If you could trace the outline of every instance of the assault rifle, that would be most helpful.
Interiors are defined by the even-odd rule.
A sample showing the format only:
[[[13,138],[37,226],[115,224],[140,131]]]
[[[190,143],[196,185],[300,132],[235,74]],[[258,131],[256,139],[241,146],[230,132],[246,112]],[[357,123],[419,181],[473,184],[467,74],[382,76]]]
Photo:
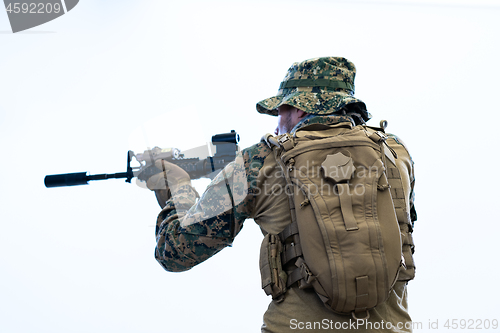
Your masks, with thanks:
[[[239,135],[233,130],[229,133],[219,134],[212,136],[212,143],[216,148],[215,154],[204,159],[198,157],[188,158],[177,148],[172,148],[162,149],[158,147],[136,154],[132,151],[128,151],[126,172],[110,174],[103,174],[89,175],[85,172],[51,175],[46,176],[44,181],[46,188],[83,185],[87,185],[89,180],[101,180],[125,178],[126,182],[130,183],[132,178],[136,177],[140,180],[145,181],[154,174],[162,171],[154,166],[156,160],[163,159],[175,164],[180,167],[188,173],[192,179],[196,179],[205,177],[212,178],[229,163],[235,159],[238,149]],[[136,167],[131,167],[131,162],[134,157],[140,165]]]

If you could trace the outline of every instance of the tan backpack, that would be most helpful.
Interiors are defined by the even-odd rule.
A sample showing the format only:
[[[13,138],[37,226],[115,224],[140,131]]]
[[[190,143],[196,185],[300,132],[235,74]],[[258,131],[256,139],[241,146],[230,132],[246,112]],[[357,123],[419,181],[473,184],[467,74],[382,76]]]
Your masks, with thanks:
[[[383,128],[372,128],[365,126],[352,126],[348,121],[334,125],[312,124],[299,129],[294,135],[286,134],[275,137],[269,134],[263,138],[272,149],[286,179],[292,222],[278,235],[267,235],[261,249],[261,270],[263,289],[277,301],[281,301],[287,288],[297,282],[300,288],[312,287],[327,307],[336,313],[368,317],[368,311],[386,300],[398,277],[399,271],[404,265],[400,232],[387,176],[387,168],[395,169],[396,153],[387,144]]]

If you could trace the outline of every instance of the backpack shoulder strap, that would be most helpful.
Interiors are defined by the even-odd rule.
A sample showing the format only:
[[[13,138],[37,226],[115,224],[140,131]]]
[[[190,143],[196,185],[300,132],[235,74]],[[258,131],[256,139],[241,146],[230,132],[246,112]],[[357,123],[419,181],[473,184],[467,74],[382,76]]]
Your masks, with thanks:
[[[366,132],[369,138],[373,140],[374,142],[379,143],[383,143],[382,146],[384,153],[385,157],[391,161],[394,166],[396,165],[395,159],[397,159],[397,153],[388,145],[387,141],[388,137],[385,133],[385,132],[383,128],[376,128],[372,127],[364,126]]]

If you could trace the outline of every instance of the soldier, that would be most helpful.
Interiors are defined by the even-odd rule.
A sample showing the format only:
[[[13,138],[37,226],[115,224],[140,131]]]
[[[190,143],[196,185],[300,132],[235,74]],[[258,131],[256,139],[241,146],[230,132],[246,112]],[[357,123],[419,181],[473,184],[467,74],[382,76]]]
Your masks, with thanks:
[[[338,57],[323,57],[292,64],[281,84],[277,95],[257,103],[257,112],[278,116],[277,141],[268,134],[267,139],[244,150],[211,183],[201,197],[191,186],[188,174],[180,168],[165,161],[157,161],[156,166],[163,172],[148,179],[148,187],[155,191],[163,208],[158,217],[156,229],[156,260],[168,271],[184,271],[204,261],[231,244],[247,218],[253,218],[266,236],[261,251],[261,269],[264,290],[274,298],[264,316],[262,332],[287,332],[296,329],[372,332],[411,332],[411,323],[407,303],[407,283],[414,275],[412,230],[416,215],[413,204],[413,164],[406,148],[400,139],[363,126],[371,117],[362,101],[354,97],[355,66],[347,59]],[[398,273],[390,285],[386,295],[371,306],[363,293],[356,295],[356,308],[351,316],[335,310],[334,300],[318,293],[315,271],[306,275],[302,251],[290,256],[290,248],[296,249],[297,231],[283,235],[290,227],[294,218],[305,225],[300,214],[294,214],[303,208],[293,209],[295,205],[286,189],[291,177],[281,168],[277,152],[289,151],[286,144],[307,136],[301,132],[304,128],[312,131],[308,137],[320,136],[328,132],[330,136],[340,136],[356,128],[380,143],[379,150],[385,165],[378,181],[374,193],[392,193],[391,213],[397,218],[396,233],[389,241],[398,247]],[[347,213],[353,214],[354,229],[363,228],[354,202],[347,210],[343,199],[356,200],[353,195],[342,197],[338,191],[346,181],[326,179],[323,170],[321,179],[338,190],[335,194],[329,194],[338,204],[342,215],[332,213],[330,217],[341,225],[348,223]],[[315,200],[311,197],[301,199],[303,205],[311,205],[309,199]],[[355,288],[361,289],[365,280],[361,278]],[[364,310],[363,320],[357,320],[360,309]],[[358,172],[361,168],[355,160],[353,168]],[[274,149],[270,142],[281,145],[281,149]],[[305,263],[312,266],[311,259],[305,258]],[[307,223],[317,223],[312,216]],[[277,248],[279,254],[270,259]],[[293,169],[293,162],[286,167]],[[354,180],[350,174],[346,179]]]

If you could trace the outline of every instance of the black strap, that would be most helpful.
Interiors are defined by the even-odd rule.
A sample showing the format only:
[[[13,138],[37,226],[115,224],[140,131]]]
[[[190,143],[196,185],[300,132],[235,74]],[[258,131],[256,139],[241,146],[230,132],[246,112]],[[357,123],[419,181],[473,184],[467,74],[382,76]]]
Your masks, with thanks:
[[[298,224],[296,223],[291,223],[284,228],[282,232],[279,233],[280,238],[282,242],[285,242],[286,239],[293,235],[298,234]]]
[[[296,244],[292,243],[284,246],[282,256],[282,265],[284,266],[292,260],[302,255],[302,251],[301,246],[300,244]]]
[[[296,268],[291,272],[288,273],[287,286],[288,288],[296,282],[302,279],[303,277],[301,273],[301,269],[300,268]]]

